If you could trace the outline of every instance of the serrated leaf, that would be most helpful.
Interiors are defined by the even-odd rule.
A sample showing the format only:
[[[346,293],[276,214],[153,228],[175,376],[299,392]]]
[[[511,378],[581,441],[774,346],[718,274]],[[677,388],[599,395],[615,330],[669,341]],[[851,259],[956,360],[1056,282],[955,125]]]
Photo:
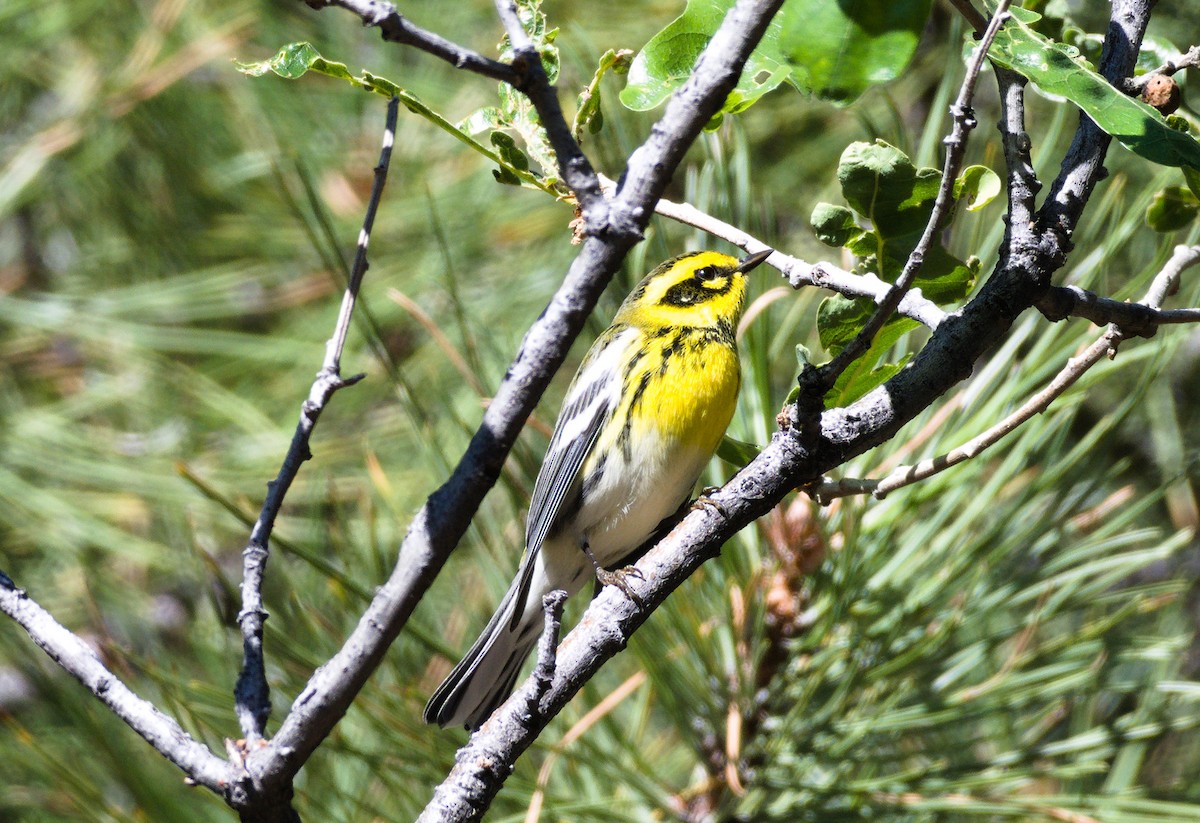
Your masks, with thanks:
[[[781,59],[791,66],[790,82],[798,88],[819,98],[842,105],[851,103],[870,87],[896,79],[912,59],[929,16],[933,0],[789,0],[777,16],[782,29],[779,45]]]
[[[1065,98],[1075,104],[1103,130],[1139,156],[1162,165],[1200,167],[1200,143],[1189,135],[1171,128],[1161,114],[1151,107],[1120,92],[1077,57],[1077,53],[1066,45],[1049,40],[1029,27],[1028,14],[1017,14],[1018,9],[1013,9],[1014,16],[1001,28],[989,52],[989,57],[998,64],[1015,71],[1032,81],[1044,92]]]
[[[988,167],[979,165],[972,165],[963,170],[955,182],[953,193],[956,200],[966,199],[967,211],[977,211],[991,202],[1000,194],[1002,185],[1000,177]]]
[[[1147,225],[1155,231],[1164,233],[1178,230],[1187,226],[1194,221],[1200,208],[1200,203],[1193,191],[1185,187],[1169,187],[1157,193],[1147,209],[1146,216]]]
[[[634,58],[629,69],[626,86],[619,95],[622,103],[631,110],[644,111],[657,107],[689,77],[697,59],[733,4],[732,0],[688,0],[685,11],[650,40]],[[743,110],[787,79],[790,70],[783,62],[778,52],[779,24],[772,22],[760,43],[748,60],[737,85],[727,98],[720,112],[735,112]]]

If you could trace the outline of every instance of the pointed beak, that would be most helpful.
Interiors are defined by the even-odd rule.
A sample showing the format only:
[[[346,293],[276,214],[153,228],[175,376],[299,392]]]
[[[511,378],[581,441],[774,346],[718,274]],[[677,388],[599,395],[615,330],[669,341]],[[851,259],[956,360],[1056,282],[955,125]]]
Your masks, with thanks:
[[[746,273],[753,269],[768,258],[775,250],[767,248],[760,251],[750,254],[739,260],[737,270],[742,273]]]

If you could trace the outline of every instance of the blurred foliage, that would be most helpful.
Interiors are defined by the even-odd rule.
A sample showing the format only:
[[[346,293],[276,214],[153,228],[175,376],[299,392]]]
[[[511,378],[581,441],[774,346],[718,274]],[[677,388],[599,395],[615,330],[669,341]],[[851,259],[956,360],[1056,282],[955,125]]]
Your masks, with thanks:
[[[378,153],[384,101],[327,78],[246,79],[231,62],[269,59],[283,44],[309,40],[324,56],[390,76],[453,123],[498,103],[495,84],[379,41],[347,15],[288,2],[237,0],[46,4],[9,0],[0,10],[0,566],[69,627],[87,637],[114,671],[218,751],[238,730],[229,704],[241,650],[235,624],[241,548],[324,349]],[[1199,801],[1193,598],[1197,403],[1197,336],[1180,327],[1132,343],[1013,439],[968,464],[882,501],[844,501],[823,511],[796,497],[702,569],[562,715],[517,767],[489,819],[521,820],[537,793],[546,820],[736,819],[1053,820],[1072,812],[1105,821],[1195,819]],[[334,399],[279,523],[267,580],[267,653],[277,721],[313,670],[337,648],[392,563],[411,514],[459,456],[490,393],[572,257],[569,205],[532,190],[496,184],[493,164],[420,118],[403,116],[346,369],[370,377]],[[344,721],[300,775],[298,805],[307,820],[411,819],[449,766],[461,734],[430,731],[418,718],[429,692],[487,617],[518,562],[523,510],[569,369],[541,407],[457,554]],[[828,253],[807,226],[815,202],[837,198],[836,160],[851,141],[887,140],[922,166],[934,165],[961,68],[961,25],[939,6],[907,73],[844,110],[777,93],[698,142],[670,192],[811,261]],[[49,821],[232,820],[208,792],[193,788],[10,625],[0,628],[0,819]],[[969,382],[885,447],[845,468],[850,477],[935,454],[979,432],[1044,383],[1095,330],[1079,321],[1051,325],[1030,313]],[[1143,228],[1145,209],[1180,176],[1116,150],[1058,281],[1136,298],[1176,242],[1196,242],[1195,228],[1160,236]],[[731,436],[762,445],[795,373],[795,346],[821,351],[811,326],[823,294],[782,289],[763,277],[743,340],[745,386]],[[639,49],[681,11],[677,3],[575,4],[543,4],[557,37],[565,102],[589,85],[606,49]],[[615,106],[623,77],[601,78],[603,127],[584,142],[597,167],[615,179],[654,118]],[[602,329],[626,290],[658,259],[713,242],[688,228],[657,221],[601,303],[591,330]],[[488,2],[406,7],[413,20],[491,55],[502,37]],[[1029,120],[1041,179],[1048,179],[1077,119],[1074,110],[1031,94]],[[993,264],[1002,203],[958,215],[946,249]],[[1198,40],[1187,4],[1160,4],[1153,32]],[[986,126],[973,135],[969,162],[999,168],[999,149]],[[976,106],[981,125],[995,120],[994,90],[985,77]],[[1188,274],[1177,305],[1197,303],[1196,274]],[[897,360],[921,341],[899,341]]]

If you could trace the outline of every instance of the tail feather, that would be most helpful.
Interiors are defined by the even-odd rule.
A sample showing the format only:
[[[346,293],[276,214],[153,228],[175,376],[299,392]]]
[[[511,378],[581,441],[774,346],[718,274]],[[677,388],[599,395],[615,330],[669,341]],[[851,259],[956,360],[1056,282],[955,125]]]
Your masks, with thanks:
[[[526,609],[524,601],[520,604],[523,614],[513,619],[519,587],[515,581],[479,638],[434,693],[425,708],[424,721],[444,727],[461,724],[472,731],[478,728],[507,697],[513,689],[524,662],[537,641],[541,627],[540,610]]]

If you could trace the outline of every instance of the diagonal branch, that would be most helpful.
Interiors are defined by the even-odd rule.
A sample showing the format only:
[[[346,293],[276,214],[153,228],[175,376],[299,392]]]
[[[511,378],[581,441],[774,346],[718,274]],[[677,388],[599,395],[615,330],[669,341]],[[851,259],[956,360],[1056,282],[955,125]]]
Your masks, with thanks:
[[[766,262],[781,272],[795,290],[807,285],[824,288],[851,298],[866,298],[881,304],[892,286],[873,274],[856,275],[825,262],[811,264],[776,250]],[[767,244],[741,229],[704,212],[687,203],[677,203],[660,197],[655,207],[655,213],[680,223],[694,227],[750,252],[756,252],[768,248]],[[913,290],[904,295],[896,311],[932,329],[937,327],[946,313],[934,303]],[[615,182],[601,176],[600,181],[606,192],[616,188]]]
[[[847,479],[823,481],[805,488],[805,492],[823,505],[838,497],[868,493],[879,499],[896,490],[928,478],[982,453],[1038,414],[1043,412],[1097,363],[1114,357],[1121,342],[1133,336],[1146,336],[1147,317],[1161,316],[1159,309],[1164,299],[1176,290],[1182,272],[1200,262],[1200,246],[1180,245],[1156,277],[1143,300],[1134,304],[1106,301],[1119,306],[1141,310],[1122,314],[1132,325],[1127,327],[1121,320],[1113,320],[1110,328],[1078,356],[1072,357],[1048,385],[1031,397],[1019,408],[984,432],[946,453],[910,466],[898,466],[885,477],[878,480]],[[1195,312],[1191,322],[1200,322],[1200,312]]]
[[[903,269],[888,293],[855,337],[825,365],[804,371],[801,376],[801,397],[813,404],[813,411],[821,405],[825,394],[852,363],[868,351],[874,338],[893,314],[911,288],[929,252],[950,216],[954,202],[954,185],[965,156],[968,133],[975,127],[976,122],[971,105],[979,75],[988,50],[1001,26],[1008,17],[1008,0],[1001,0],[970,60],[956,101],[950,108],[953,118],[951,134],[943,140],[947,147],[939,191],[923,234],[908,258]]]
[[[823,472],[891,438],[934,399],[971,374],[975,364],[1009,328],[1016,317],[1035,303],[1054,269],[1065,257],[1065,250],[1056,246],[1060,236],[1045,230],[1034,239],[1049,246],[1049,251],[1021,263],[1036,262],[1045,268],[1028,270],[1004,262],[1016,258],[1011,249],[1003,249],[998,267],[970,302],[945,318],[913,361],[895,376],[848,407],[824,410],[802,429],[790,428],[777,433],[766,447],[723,488],[707,496],[715,504],[695,509],[635,564],[639,574],[627,577],[638,602],[612,587],[603,589],[559,648],[555,678],[538,711],[531,714],[524,703],[510,698],[458,753],[454,770],[437,793],[430,808],[451,808],[443,804],[448,787],[481,778],[480,771],[499,764],[508,769],[548,723],[608,659],[624,649],[630,637],[662,601],[709,558],[716,556],[725,541],[779,503],[791,490],[820,477]],[[1149,17],[1149,8],[1142,6],[1124,19],[1139,41]],[[1090,188],[1080,191],[1066,217],[1076,221],[1090,196]],[[476,819],[464,798],[452,820]],[[1116,0],[1113,15],[1129,13],[1122,0]],[[1110,42],[1107,48],[1125,48]]]
[[[91,692],[120,719],[128,725],[157,751],[178,767],[192,780],[220,794],[228,781],[229,765],[185,732],[176,721],[136,694],[108,669],[79,637],[61,625],[23,590],[18,588],[8,576],[0,571],[0,610],[24,628],[36,645]]]
[[[312,676],[268,746],[249,754],[245,767],[265,790],[289,781],[340,719],[403,626],[461,538],[483,498],[498,477],[506,455],[614,271],[648,223],[655,204],[686,151],[732,90],[750,53],[762,36],[782,0],[740,0],[719,28],[688,81],[674,94],[648,139],[630,161],[625,185],[609,206],[607,229],[602,236],[588,236],[563,283],[540,318],[532,325],[469,446],[448,481],[433,493],[416,515],[400,548],[396,565],[342,648]]]
[[[320,10],[328,6],[341,7],[359,16],[366,26],[378,27],[384,40],[414,47],[446,61],[458,68],[515,85],[517,76],[512,66],[489,58],[445,39],[438,35],[420,28],[400,15],[393,4],[379,0],[303,0],[312,9]]]
[[[269,687],[266,680],[262,645],[264,624],[268,614],[263,606],[261,589],[269,552],[269,542],[273,527],[286,495],[304,462],[311,458],[309,443],[319,416],[334,393],[340,389],[358,382],[364,375],[341,378],[340,362],[362,279],[368,267],[367,250],[370,234],[386,180],[394,140],[399,100],[393,97],[388,106],[383,144],[372,191],[358,242],[356,255],[333,335],[327,343],[324,361],[306,399],[291,443],[276,479],[268,484],[268,493],[243,554],[242,606],[238,619],[243,637],[243,664],[235,688],[235,709],[246,740],[254,741],[262,738],[270,711]]]

